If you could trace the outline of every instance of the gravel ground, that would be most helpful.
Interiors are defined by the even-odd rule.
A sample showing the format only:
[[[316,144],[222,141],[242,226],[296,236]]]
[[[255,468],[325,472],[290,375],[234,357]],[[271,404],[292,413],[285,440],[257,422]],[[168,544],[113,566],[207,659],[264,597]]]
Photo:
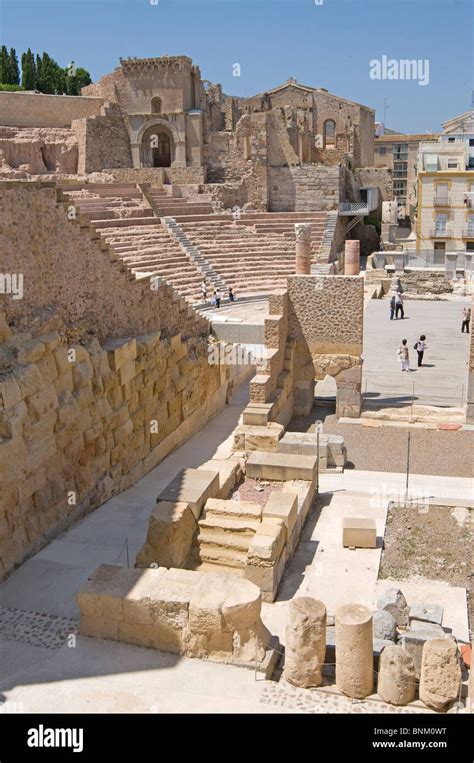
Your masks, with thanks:
[[[419,576],[433,580],[443,580],[454,586],[469,587],[472,568],[472,551],[474,540],[474,526],[468,509],[444,506],[429,505],[419,508],[408,506],[392,506],[388,513],[380,573],[380,578],[406,579]]]
[[[406,472],[407,432],[411,432],[410,467],[411,473],[470,478],[474,477],[474,432],[413,429],[397,427],[366,428],[361,425],[351,424],[339,424],[334,414],[319,406],[314,408],[309,416],[295,418],[287,429],[291,431],[311,431],[316,419],[322,420],[325,433],[343,435],[347,451],[348,468],[371,471]]]
[[[230,497],[233,500],[248,501],[265,507],[271,492],[281,492],[283,484],[282,482],[277,482],[261,481],[246,477],[244,481],[239,484],[234,490]]]

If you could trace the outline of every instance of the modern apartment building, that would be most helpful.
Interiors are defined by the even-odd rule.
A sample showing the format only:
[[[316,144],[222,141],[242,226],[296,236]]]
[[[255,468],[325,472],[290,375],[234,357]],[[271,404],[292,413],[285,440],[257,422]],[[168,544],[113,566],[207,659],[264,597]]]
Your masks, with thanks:
[[[418,164],[418,206],[417,233],[417,251],[433,250],[440,253],[448,251],[474,251],[474,110],[443,124],[444,131],[437,143],[423,142],[420,146]]]
[[[440,135],[430,134],[409,134],[393,133],[393,131],[386,131],[381,135],[375,138],[375,166],[392,170],[393,186],[393,198],[401,209],[401,217],[414,218],[416,211],[416,192],[418,155],[421,142],[437,142]]]

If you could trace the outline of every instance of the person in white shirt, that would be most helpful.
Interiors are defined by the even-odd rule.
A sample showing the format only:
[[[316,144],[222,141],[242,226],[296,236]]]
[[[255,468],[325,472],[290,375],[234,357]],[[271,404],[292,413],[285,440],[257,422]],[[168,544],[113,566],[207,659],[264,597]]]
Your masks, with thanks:
[[[426,336],[422,334],[419,339],[416,343],[414,347],[416,349],[418,356],[418,367],[422,367],[423,363],[423,359],[424,351],[428,348],[425,342]]]
[[[401,344],[397,352],[401,365],[401,371],[409,371],[409,351],[406,339],[403,339]]]
[[[395,317],[397,318],[399,317],[399,313],[401,313],[401,317],[403,320],[404,316],[404,312],[403,297],[402,293],[398,292],[396,295],[396,304]]]

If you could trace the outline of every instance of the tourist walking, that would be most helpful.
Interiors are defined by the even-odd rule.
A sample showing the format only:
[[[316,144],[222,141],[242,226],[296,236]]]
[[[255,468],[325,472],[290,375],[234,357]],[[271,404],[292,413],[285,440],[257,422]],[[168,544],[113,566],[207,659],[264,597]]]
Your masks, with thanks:
[[[415,344],[413,348],[417,351],[418,357],[418,367],[422,367],[423,363],[423,358],[424,352],[427,348],[425,341],[426,337],[423,333]]]
[[[404,314],[403,295],[401,292],[397,292],[396,299],[396,305],[395,316],[397,320],[399,316],[400,313],[402,319],[404,318]]]
[[[469,335],[470,331],[471,308],[464,307],[462,313],[462,319],[463,317],[461,332],[464,333],[465,329]]]
[[[235,298],[232,287],[229,287],[228,290],[228,294],[229,300],[232,304],[235,300]]]
[[[218,287],[215,291],[215,295],[216,307],[220,309],[220,305],[221,297],[219,288]]]
[[[401,371],[409,371],[409,351],[406,339],[403,339],[401,344],[398,349],[397,354],[399,358],[401,366]]]
[[[207,285],[205,281],[203,279],[201,286],[201,291],[202,297],[204,301],[207,299]]]
[[[393,320],[395,314],[396,304],[396,298],[394,294],[390,299],[390,320]]]
[[[216,307],[216,298],[215,293],[211,295],[210,301],[211,303],[211,307],[214,308]]]

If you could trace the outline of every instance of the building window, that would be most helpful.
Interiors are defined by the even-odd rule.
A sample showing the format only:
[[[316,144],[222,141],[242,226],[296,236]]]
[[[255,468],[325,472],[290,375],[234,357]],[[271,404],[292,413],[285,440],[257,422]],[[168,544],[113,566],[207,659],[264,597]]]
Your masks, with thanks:
[[[424,159],[424,167],[427,172],[434,172],[438,171],[439,166],[438,165],[438,155],[434,154],[425,154]]]
[[[455,138],[448,138],[448,142],[450,143],[454,143],[455,142]]]
[[[379,155],[384,156],[385,156],[387,152],[387,149],[388,148],[380,146],[378,150],[379,151]]]
[[[470,147],[474,147],[474,139],[470,138],[472,139],[469,139],[469,145]]]
[[[162,100],[161,98],[157,96],[152,99],[151,104],[151,113],[157,114],[161,113],[162,104]]]
[[[458,163],[457,159],[449,158],[448,157],[447,164],[447,168],[450,169],[458,169]]]
[[[393,147],[393,159],[395,160],[408,161],[408,143],[403,143],[401,144],[395,144]]]
[[[442,235],[446,232],[447,218],[447,214],[437,214],[435,221],[435,233],[438,235]]]
[[[329,119],[324,122],[324,148],[328,148],[332,149],[335,148],[335,142],[336,124],[334,120]]]
[[[394,162],[393,167],[393,178],[407,178],[407,162]]]

